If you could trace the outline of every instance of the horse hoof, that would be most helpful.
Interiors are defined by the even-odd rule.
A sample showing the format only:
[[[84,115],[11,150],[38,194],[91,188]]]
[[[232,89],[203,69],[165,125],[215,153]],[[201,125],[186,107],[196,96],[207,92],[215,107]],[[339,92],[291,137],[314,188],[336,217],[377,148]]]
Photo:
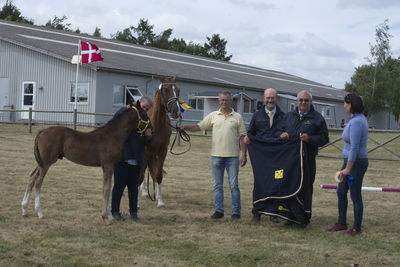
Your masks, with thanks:
[[[157,208],[161,208],[165,207],[165,203],[158,203],[157,206]]]
[[[108,216],[102,216],[102,217],[104,224],[109,225],[111,225],[113,220],[114,219],[109,219]]]

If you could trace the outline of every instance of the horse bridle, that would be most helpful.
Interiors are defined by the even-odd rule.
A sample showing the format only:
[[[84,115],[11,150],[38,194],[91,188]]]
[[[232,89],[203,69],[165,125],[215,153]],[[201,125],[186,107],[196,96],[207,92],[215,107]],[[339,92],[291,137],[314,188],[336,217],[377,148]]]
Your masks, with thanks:
[[[131,106],[132,109],[135,110],[138,116],[138,123],[136,127],[136,129],[137,133],[142,134],[146,131],[149,126],[150,122],[150,120],[143,120],[138,110],[135,106]]]
[[[178,104],[177,105],[178,111],[178,113],[180,113],[179,100],[179,96],[178,98],[175,91],[176,87],[176,83],[160,83],[158,90],[160,91],[162,97],[166,103],[166,109],[168,113],[171,113],[172,109],[169,108],[170,105],[174,103]],[[174,96],[174,97],[169,98],[166,102],[164,96],[164,95],[162,90],[164,85],[172,85],[172,89]]]

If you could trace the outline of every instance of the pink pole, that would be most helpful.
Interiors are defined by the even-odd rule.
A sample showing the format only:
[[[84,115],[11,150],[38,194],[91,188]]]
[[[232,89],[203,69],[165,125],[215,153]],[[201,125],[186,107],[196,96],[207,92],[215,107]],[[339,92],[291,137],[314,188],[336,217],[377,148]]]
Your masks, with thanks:
[[[371,187],[362,187],[362,190],[365,191],[375,191],[392,192],[400,192],[400,188],[389,188]],[[337,185],[332,185],[326,184],[328,185],[321,185],[319,186],[323,189],[336,189],[337,187]]]

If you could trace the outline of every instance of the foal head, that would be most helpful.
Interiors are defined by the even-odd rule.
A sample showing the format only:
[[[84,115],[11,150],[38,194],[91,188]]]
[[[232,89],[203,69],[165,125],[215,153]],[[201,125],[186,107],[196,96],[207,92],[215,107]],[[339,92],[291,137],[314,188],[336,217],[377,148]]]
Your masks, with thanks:
[[[174,77],[164,77],[160,78],[161,83],[159,87],[159,90],[161,94],[161,97],[163,101],[166,108],[167,112],[169,112],[174,119],[177,119],[180,115],[180,111],[178,102],[180,90],[176,85],[176,76]]]
[[[142,109],[140,103],[139,99],[135,104],[135,102],[131,102],[129,105],[132,110],[137,113],[138,121],[136,127],[136,131],[141,134],[146,131],[150,124],[150,121],[147,114],[146,110]]]

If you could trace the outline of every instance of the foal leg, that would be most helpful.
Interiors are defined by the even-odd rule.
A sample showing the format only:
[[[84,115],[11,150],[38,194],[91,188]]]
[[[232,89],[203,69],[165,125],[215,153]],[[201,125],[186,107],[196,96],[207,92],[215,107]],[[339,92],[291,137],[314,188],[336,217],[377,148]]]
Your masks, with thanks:
[[[32,191],[35,181],[39,175],[39,166],[38,166],[31,172],[28,185],[23,197],[21,204],[22,208],[22,215],[24,216],[28,216],[28,208]]]
[[[102,218],[105,224],[110,224],[113,219],[112,218],[110,206],[110,195],[111,189],[112,175],[114,170],[114,166],[113,164],[109,164],[107,165],[103,165],[103,201]]]
[[[165,205],[165,204],[162,197],[161,184],[157,183],[156,184],[156,192],[157,206],[158,208],[166,206]]]
[[[41,206],[41,202],[40,200],[41,198],[40,193],[43,182],[43,180],[47,172],[49,167],[46,167],[42,168],[40,166],[38,170],[39,174],[36,180],[35,181],[35,210],[39,218],[41,219],[44,217]]]
[[[148,197],[148,188],[147,179],[145,178],[141,184],[140,186],[141,196],[144,197]]]

